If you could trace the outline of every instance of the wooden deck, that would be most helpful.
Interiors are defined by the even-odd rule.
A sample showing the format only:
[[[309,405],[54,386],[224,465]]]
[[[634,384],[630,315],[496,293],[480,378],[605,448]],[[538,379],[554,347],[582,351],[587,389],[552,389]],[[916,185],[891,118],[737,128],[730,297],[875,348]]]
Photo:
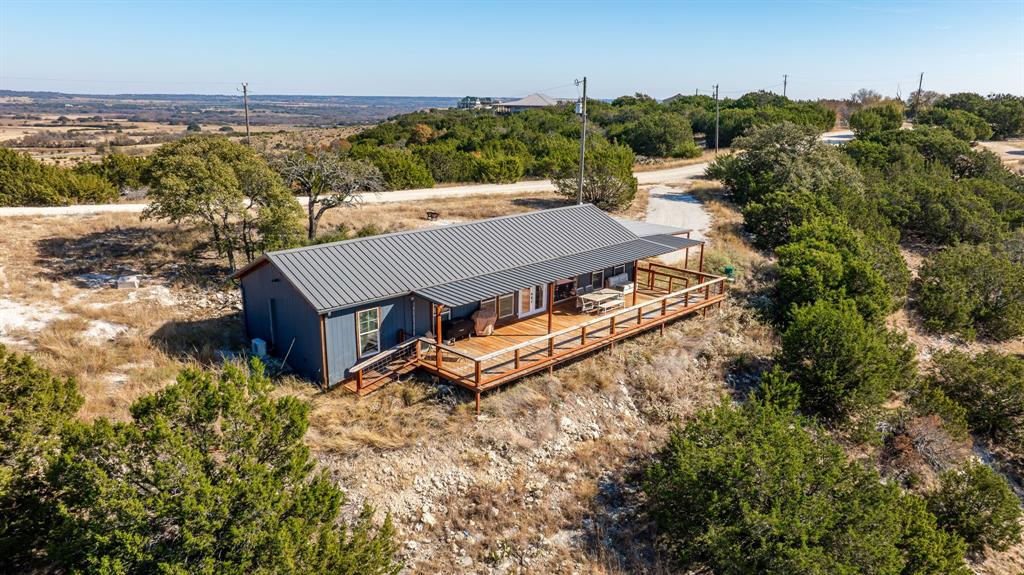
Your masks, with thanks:
[[[497,327],[492,335],[484,337],[472,337],[456,342],[449,347],[471,356],[481,356],[506,349],[548,335],[548,324],[546,311],[536,315]],[[578,326],[600,316],[595,313],[583,313],[576,310],[575,302],[570,300],[555,306],[552,316],[552,330],[556,331]],[[644,304],[665,293],[641,288],[637,293],[637,304]],[[632,305],[632,295],[627,295],[626,305]]]
[[[634,304],[633,294],[625,295],[625,307],[602,315],[577,312],[573,301],[554,306],[550,315],[546,312],[498,327],[491,336],[467,338],[448,346],[423,337],[410,340],[370,361],[355,367],[355,379],[345,382],[345,388],[363,395],[380,388],[396,375],[417,368],[475,392],[478,410],[481,393],[525,376],[613,344],[618,341],[662,326],[671,321],[706,310],[726,299],[726,278],[691,270],[678,269],[656,263],[637,269],[638,287]]]

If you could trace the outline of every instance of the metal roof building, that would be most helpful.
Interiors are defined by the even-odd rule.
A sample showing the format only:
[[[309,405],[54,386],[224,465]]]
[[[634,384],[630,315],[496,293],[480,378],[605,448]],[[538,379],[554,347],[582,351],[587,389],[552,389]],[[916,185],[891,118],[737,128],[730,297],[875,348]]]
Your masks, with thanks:
[[[420,335],[430,328],[432,305],[439,304],[456,316],[465,317],[480,307],[480,302],[502,296],[520,298],[519,290],[567,281],[591,282],[591,274],[600,272],[602,277],[622,273],[626,264],[703,244],[685,237],[686,229],[613,218],[593,205],[577,205],[426,229],[406,231],[267,253],[233,276],[241,283],[247,334],[267,341],[299,371],[315,378],[322,377],[328,386],[343,378],[347,369],[366,356],[359,338],[366,335],[366,310],[374,310],[376,349],[393,346],[409,335]]]

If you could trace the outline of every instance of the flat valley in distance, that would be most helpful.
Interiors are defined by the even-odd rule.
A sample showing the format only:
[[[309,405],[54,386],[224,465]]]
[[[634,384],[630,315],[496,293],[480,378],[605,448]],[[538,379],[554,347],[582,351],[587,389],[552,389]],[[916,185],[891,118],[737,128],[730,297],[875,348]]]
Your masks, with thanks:
[[[239,137],[245,134],[245,114],[241,95],[158,94],[128,94],[106,95],[0,90],[0,144],[27,152],[36,158],[51,163],[68,166],[84,161],[96,161],[106,153],[115,151],[132,155],[146,154],[161,144],[181,136],[191,126],[203,132]],[[459,98],[449,97],[249,95],[249,121],[252,133],[266,140],[266,146],[320,144],[344,137],[393,116],[418,110],[453,107]],[[292,141],[301,133],[301,142]]]

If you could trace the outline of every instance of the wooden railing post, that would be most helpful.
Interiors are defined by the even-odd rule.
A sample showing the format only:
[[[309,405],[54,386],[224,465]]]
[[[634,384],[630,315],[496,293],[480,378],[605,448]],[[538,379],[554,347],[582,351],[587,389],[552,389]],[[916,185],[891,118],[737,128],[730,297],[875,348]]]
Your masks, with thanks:
[[[514,351],[514,367],[515,369],[519,369],[520,365],[520,350],[521,349],[517,348]]]
[[[356,389],[357,393],[361,391],[363,383],[363,370],[361,367],[356,373]]]
[[[661,302],[661,315],[664,316],[667,314],[667,298],[663,298]]]
[[[615,335],[616,331],[616,317],[617,316],[613,315],[610,318],[610,335]]]
[[[637,310],[637,324],[638,328],[641,325],[643,316],[643,306],[641,305]]]
[[[415,358],[418,362],[421,358],[422,354],[421,342],[418,338],[414,344],[415,346]]]
[[[669,279],[668,284],[668,293],[672,293],[673,291],[673,284],[674,276],[670,275],[668,275]]]
[[[476,387],[480,387],[482,383],[482,376],[481,363],[478,359],[475,362],[475,375]]]
[[[581,337],[580,335],[581,342],[581,346],[586,345],[587,330],[587,326],[585,325],[584,324],[581,328]]]
[[[548,340],[548,353],[549,357],[553,356],[554,355],[555,343],[554,337],[550,337]]]

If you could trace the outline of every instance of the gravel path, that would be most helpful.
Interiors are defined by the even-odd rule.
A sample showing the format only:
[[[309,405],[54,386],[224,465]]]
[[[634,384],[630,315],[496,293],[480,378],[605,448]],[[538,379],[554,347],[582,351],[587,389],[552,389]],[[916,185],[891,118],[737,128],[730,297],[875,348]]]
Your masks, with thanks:
[[[502,195],[549,192],[555,189],[550,180],[533,180],[507,184],[479,184],[421,189],[401,190],[364,196],[363,202],[371,204],[414,201],[438,198],[483,195]],[[143,203],[117,203],[47,207],[0,207],[0,217],[9,216],[51,216],[84,215],[103,213],[141,213],[147,205]],[[695,174],[702,173],[706,164],[695,165],[637,173],[638,182],[642,185],[684,183]],[[305,205],[305,198],[299,198],[301,204]]]

